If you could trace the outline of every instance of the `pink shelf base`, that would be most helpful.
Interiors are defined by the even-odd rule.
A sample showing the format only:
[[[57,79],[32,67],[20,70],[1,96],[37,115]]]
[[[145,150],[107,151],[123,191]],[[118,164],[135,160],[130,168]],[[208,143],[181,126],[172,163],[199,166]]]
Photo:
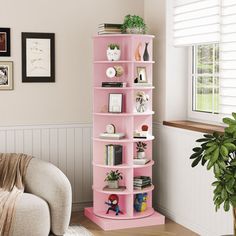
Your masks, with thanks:
[[[101,217],[98,216],[93,213],[93,209],[92,207],[90,208],[85,208],[84,215],[88,218],[95,223],[104,230],[115,230],[128,228],[141,227],[151,226],[164,224],[165,222],[165,217],[159,213],[155,211],[152,215],[145,217],[141,218],[137,218],[125,220],[121,219],[117,220],[113,219],[109,219]]]

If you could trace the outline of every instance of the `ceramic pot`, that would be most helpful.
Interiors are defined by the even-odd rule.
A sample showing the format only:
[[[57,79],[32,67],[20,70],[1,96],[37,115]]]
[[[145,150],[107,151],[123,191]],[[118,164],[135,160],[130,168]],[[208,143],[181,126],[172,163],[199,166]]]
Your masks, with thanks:
[[[143,151],[141,152],[137,152],[137,159],[141,159],[145,158],[145,152]]]
[[[127,28],[126,31],[127,34],[144,34],[145,32],[146,31],[142,28]]]
[[[118,189],[119,187],[119,185],[118,180],[113,180],[115,181],[107,181],[108,185],[108,188],[114,189]]]
[[[121,50],[116,48],[114,49],[112,49],[108,48],[107,51],[107,57],[108,61],[116,61],[120,60],[121,52]]]

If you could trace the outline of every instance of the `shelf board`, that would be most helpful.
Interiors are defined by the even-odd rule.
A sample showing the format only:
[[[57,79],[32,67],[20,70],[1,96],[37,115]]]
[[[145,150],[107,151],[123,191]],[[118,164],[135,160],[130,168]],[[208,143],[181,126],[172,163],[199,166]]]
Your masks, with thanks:
[[[142,61],[126,60],[113,61],[103,60],[99,61],[101,60],[97,61],[95,61],[92,63],[97,64],[116,64],[125,63],[130,64],[128,63],[143,64],[153,64],[156,62],[154,61]]]
[[[109,219],[117,219],[115,220],[124,219],[132,219],[132,216],[128,216],[126,212],[123,212],[123,214],[119,213],[119,215],[115,215],[115,212],[114,212],[110,210],[109,214],[106,214],[106,211],[101,211],[95,212],[96,215],[102,217]]]
[[[142,89],[143,90],[148,90],[156,88],[153,86],[145,87],[146,86],[142,86],[126,87],[100,87],[98,86],[93,88],[96,90],[138,90]]]
[[[93,166],[100,167],[100,168],[104,168],[115,169],[113,168],[118,169],[128,169],[133,168],[133,166],[126,164],[117,165],[111,166],[102,164],[98,164],[93,162],[93,164],[92,162]]]
[[[92,37],[95,38],[105,38],[114,37],[118,37],[137,38],[141,36],[143,38],[155,38],[155,36],[154,35],[142,34],[127,34],[122,33],[118,34],[108,34],[96,35]]]
[[[143,116],[152,115],[156,113],[153,111],[148,111],[150,112],[139,113],[135,112],[131,113],[107,113],[103,112],[105,113],[100,112],[102,113],[97,112],[93,113],[93,115],[102,116],[120,116],[124,117],[129,116]]]
[[[144,193],[149,192],[154,190],[154,185],[149,186],[151,187],[147,187],[141,190],[133,190],[133,194]]]
[[[127,190],[121,191],[113,191],[115,190],[107,191],[102,189],[98,189],[94,187],[93,186],[93,190],[100,193],[109,194],[125,195],[129,195],[134,194],[132,192],[126,189]]]
[[[141,141],[142,142],[154,140],[155,137],[153,136],[149,136],[148,138],[144,139],[137,138],[129,139],[102,139],[97,137],[92,139],[95,141],[104,142],[119,143],[132,143]]]
[[[147,163],[144,165],[133,165],[133,168],[142,168],[149,167],[153,165],[154,165],[154,161],[152,159],[151,161]]]

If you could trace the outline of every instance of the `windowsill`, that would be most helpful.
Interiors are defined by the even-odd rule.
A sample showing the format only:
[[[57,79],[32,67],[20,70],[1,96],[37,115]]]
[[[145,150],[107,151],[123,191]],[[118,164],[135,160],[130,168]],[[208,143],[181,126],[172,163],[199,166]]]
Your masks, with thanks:
[[[224,127],[222,126],[208,124],[192,121],[184,120],[181,120],[177,121],[163,121],[163,125],[179,128],[184,129],[200,132],[205,133],[211,133],[215,132],[222,133],[224,132]]]

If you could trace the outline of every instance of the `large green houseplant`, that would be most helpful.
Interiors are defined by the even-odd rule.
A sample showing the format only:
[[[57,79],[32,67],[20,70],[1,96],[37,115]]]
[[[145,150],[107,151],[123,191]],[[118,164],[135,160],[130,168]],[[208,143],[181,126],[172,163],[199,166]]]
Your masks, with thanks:
[[[232,113],[233,118],[224,118],[223,121],[227,126],[222,133],[204,134],[204,137],[195,141],[200,143],[200,146],[192,148],[194,153],[190,156],[190,159],[193,159],[192,166],[193,167],[197,166],[200,162],[203,167],[206,163],[207,167],[207,170],[213,170],[214,174],[216,180],[211,185],[215,187],[214,190],[214,195],[213,199],[215,206],[216,212],[220,207],[223,203],[224,211],[229,211],[231,205],[233,209],[234,221],[234,235],[236,235],[236,113]]]

